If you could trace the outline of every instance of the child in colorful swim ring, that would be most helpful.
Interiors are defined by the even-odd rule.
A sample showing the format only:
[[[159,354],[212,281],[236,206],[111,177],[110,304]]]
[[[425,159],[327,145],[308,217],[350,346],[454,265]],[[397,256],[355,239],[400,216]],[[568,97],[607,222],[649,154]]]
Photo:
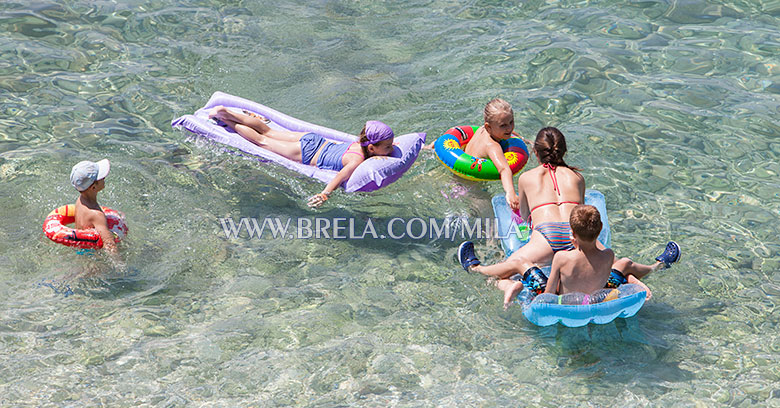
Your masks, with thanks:
[[[322,192],[309,198],[308,203],[309,207],[317,207],[323,204],[334,190],[352,175],[354,171],[365,159],[375,156],[387,156],[393,153],[393,145],[394,133],[389,126],[379,121],[368,121],[360,134],[359,141],[351,144],[330,142],[319,134],[273,129],[268,126],[266,119],[256,114],[246,111],[242,114],[218,105],[210,112],[209,117],[222,121],[238,134],[254,144],[292,160],[324,169],[336,170],[338,173],[325,187]]]
[[[550,265],[556,252],[574,249],[571,238],[570,214],[576,206],[584,203],[585,181],[578,168],[570,166],[562,159],[567,151],[565,136],[555,127],[546,127],[538,132],[533,148],[540,165],[533,169],[525,172],[518,178],[518,195],[520,202],[520,217],[531,220],[532,230],[529,242],[513,253],[505,260],[493,265],[482,265],[475,253],[473,242],[467,241],[460,245],[458,255],[464,270],[477,272],[499,279],[497,286],[506,293],[505,306],[509,305],[513,293],[522,289],[523,281],[534,276],[545,277],[538,265]],[[675,250],[670,254],[659,256],[655,265],[642,265],[626,259],[622,275],[633,275],[640,279],[662,264],[666,266],[679,257],[679,248],[673,243],[668,243],[667,249],[673,244]],[[539,278],[537,293],[544,291],[543,285],[546,281]],[[508,278],[520,274],[520,281],[513,281]]]
[[[465,153],[477,158],[485,158],[490,159],[498,170],[508,205],[513,210],[519,209],[520,201],[514,188],[513,174],[499,141],[513,137],[514,123],[513,111],[511,105],[503,99],[495,98],[486,104],[483,113],[484,125],[477,129],[470,141],[465,148]]]
[[[108,174],[110,169],[110,163],[108,159],[104,159],[97,162],[85,161],[80,162],[73,166],[70,177],[71,184],[81,193],[75,204],[75,219],[74,226],[76,230],[94,229],[99,233],[104,247],[109,253],[117,253],[117,248],[114,233],[109,230],[106,215],[97,201],[97,194],[105,188],[105,178]]]

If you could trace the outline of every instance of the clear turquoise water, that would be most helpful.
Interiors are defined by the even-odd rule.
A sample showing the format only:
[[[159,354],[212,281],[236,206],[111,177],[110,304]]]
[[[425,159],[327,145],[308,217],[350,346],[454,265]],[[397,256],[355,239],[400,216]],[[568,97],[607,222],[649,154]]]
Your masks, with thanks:
[[[0,361],[0,406],[25,406],[780,406],[779,273],[780,160],[780,3],[773,1],[508,2],[504,1],[308,2],[223,2],[214,0],[66,1],[6,1],[0,4]],[[685,257],[674,269],[646,278],[655,295],[636,317],[603,326],[537,328],[524,321],[519,309],[502,312],[500,294],[478,277],[463,273],[453,259],[458,241],[224,239],[219,217],[427,217],[491,215],[488,198],[502,190],[499,184],[469,184],[457,180],[426,153],[402,180],[376,194],[336,195],[322,211],[307,210],[304,200],[322,185],[285,170],[231,155],[169,127],[172,118],[195,111],[217,90],[252,99],[309,121],[356,133],[367,118],[383,120],[400,133],[428,131],[429,141],[454,124],[478,123],[483,103],[498,95],[514,104],[518,131],[531,138],[542,125],[559,126],[568,137],[570,163],[583,168],[589,186],[605,192],[617,254],[650,263],[669,238],[682,243]],[[107,259],[84,257],[44,239],[40,223],[52,208],[76,200],[67,175],[77,160],[109,158],[113,167],[100,201],[126,212],[131,233],[122,248],[126,269],[115,269]],[[482,241],[478,249],[489,263],[502,258],[497,241]],[[467,199],[444,198],[461,185],[468,189]]]

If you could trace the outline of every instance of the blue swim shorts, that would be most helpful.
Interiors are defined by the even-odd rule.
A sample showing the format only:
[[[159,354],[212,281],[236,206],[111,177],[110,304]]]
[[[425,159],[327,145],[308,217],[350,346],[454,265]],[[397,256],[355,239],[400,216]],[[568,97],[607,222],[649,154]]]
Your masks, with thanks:
[[[300,141],[301,151],[301,162],[306,165],[310,164],[312,159],[317,152],[320,148],[326,141],[323,137],[317,134],[313,133],[307,133],[301,137]]]

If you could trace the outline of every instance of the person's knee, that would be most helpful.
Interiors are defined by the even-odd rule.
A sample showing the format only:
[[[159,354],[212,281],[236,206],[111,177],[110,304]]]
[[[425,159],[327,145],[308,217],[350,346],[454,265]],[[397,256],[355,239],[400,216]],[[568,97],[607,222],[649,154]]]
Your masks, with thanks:
[[[614,263],[612,267],[614,269],[616,269],[622,272],[624,272],[628,269],[633,265],[633,261],[632,261],[628,258],[621,258]]]
[[[511,268],[514,273],[520,273],[524,272],[526,268],[524,267],[529,263],[523,258],[515,258],[517,259],[513,259],[507,260],[507,262],[511,267]]]

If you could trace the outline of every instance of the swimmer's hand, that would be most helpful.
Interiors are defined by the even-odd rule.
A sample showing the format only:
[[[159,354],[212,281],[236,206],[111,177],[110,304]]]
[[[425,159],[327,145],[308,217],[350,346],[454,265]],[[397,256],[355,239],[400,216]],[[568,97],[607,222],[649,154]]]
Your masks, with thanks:
[[[307,203],[309,207],[315,208],[321,206],[328,199],[328,195],[325,193],[319,193],[309,198],[308,203]]]
[[[422,150],[433,150],[435,142],[435,141],[429,144],[425,145],[423,145]]]
[[[520,201],[518,196],[514,194],[509,194],[508,192],[505,196],[507,203],[512,210],[519,210],[520,206]]]

